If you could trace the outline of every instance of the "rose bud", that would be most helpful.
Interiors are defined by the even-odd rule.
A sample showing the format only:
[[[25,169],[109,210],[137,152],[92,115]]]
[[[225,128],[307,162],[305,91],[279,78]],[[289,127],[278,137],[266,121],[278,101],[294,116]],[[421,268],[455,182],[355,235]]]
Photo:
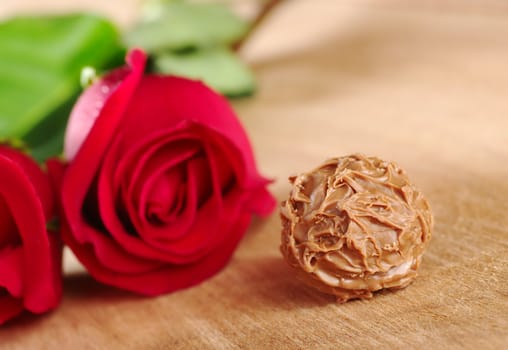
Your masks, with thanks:
[[[46,224],[54,215],[54,203],[53,192],[47,177],[33,160],[20,152],[11,148],[4,144],[0,144],[0,325],[25,310],[35,313],[41,313],[56,307],[61,297],[61,243],[57,235],[47,232]]]
[[[65,140],[65,155],[69,164],[62,181],[63,238],[92,276],[103,283],[147,295],[157,295],[194,285],[213,275],[225,266],[248,227],[252,214],[267,215],[274,209],[275,201],[266,189],[267,181],[258,174],[248,137],[226,100],[199,82],[171,76],[143,75],[146,57],[142,51],[134,50],[127,57],[128,66],[115,70],[96,82],[83,93],[71,114]]]

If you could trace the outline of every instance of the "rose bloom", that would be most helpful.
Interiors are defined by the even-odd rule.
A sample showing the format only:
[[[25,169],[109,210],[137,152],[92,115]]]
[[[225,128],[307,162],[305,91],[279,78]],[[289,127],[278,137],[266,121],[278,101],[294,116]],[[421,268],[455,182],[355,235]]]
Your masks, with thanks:
[[[171,76],[143,75],[146,57],[142,51],[134,50],[127,57],[128,66],[113,71],[89,87],[80,98],[71,114],[65,140],[65,154],[69,164],[63,176],[61,191],[63,211],[62,233],[64,240],[93,277],[104,283],[146,295],[157,295],[194,285],[216,273],[227,263],[249,225],[252,214],[268,215],[275,206],[274,198],[266,190],[267,180],[258,174],[247,135],[226,100],[199,82]]]
[[[41,313],[56,307],[61,297],[61,242],[56,234],[47,232],[46,225],[54,213],[54,203],[53,192],[48,179],[36,163],[24,154],[5,145],[0,143],[0,325],[25,310],[35,313]]]

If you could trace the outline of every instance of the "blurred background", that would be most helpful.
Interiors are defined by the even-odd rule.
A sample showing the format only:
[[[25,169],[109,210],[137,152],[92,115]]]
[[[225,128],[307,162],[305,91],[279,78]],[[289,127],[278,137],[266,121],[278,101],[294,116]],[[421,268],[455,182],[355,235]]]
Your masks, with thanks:
[[[193,345],[197,348],[262,348],[267,339],[277,348],[312,348],[315,339],[333,349],[340,338],[359,348],[380,348],[506,348],[506,272],[508,207],[508,0],[290,0],[273,2],[260,0],[211,1],[47,0],[0,0],[0,138],[21,139],[39,160],[60,152],[65,120],[84,84],[80,80],[83,66],[94,66],[98,75],[121,63],[128,46],[142,46],[151,54],[150,70],[170,74],[181,74],[204,80],[230,98],[251,139],[261,172],[274,180],[271,190],[282,202],[289,192],[288,176],[311,169],[326,158],[359,152],[397,161],[430,201],[436,221],[434,235],[416,283],[402,292],[378,296],[371,301],[338,306],[302,288],[285,268],[278,250],[280,223],[277,214],[262,222],[256,220],[226,271],[205,284],[185,292],[132,303],[83,279],[79,285],[68,279],[64,304],[54,318],[27,326],[34,333],[23,333],[24,327],[10,329],[2,336],[22,348],[37,348],[43,335],[49,345],[72,347],[77,341],[67,325],[88,324],[79,335],[83,344],[93,338],[95,348],[120,346],[145,348],[147,338],[154,349],[168,344]],[[66,272],[80,271],[78,263],[67,255]],[[137,333],[125,324],[141,322],[146,326]],[[72,335],[62,344],[61,335]],[[106,324],[109,334],[100,333]],[[203,337],[195,339],[196,329]],[[310,322],[317,328],[305,328]]]
[[[79,75],[84,66],[93,66],[99,74],[123,63],[123,57],[129,46],[143,47],[151,55],[150,68],[154,72],[183,75],[203,80],[231,99],[252,138],[262,171],[278,181],[271,187],[283,199],[287,190],[286,177],[293,172],[313,166],[325,157],[356,152],[381,155],[389,159],[397,159],[418,177],[415,181],[436,191],[470,180],[456,181],[447,169],[462,168],[460,177],[492,176],[490,169],[506,172],[506,167],[498,167],[507,160],[501,150],[508,148],[506,133],[500,134],[499,125],[503,125],[508,114],[508,2],[492,0],[446,1],[362,0],[358,1],[302,0],[173,1],[169,0],[64,1],[60,0],[3,0],[0,9],[0,138],[21,139],[39,161],[60,153],[66,118],[83,86]],[[446,206],[438,202],[434,204],[438,211]],[[436,187],[436,177],[443,184]]]
[[[22,139],[40,161],[60,153],[65,121],[82,87],[80,72],[84,66],[93,66],[99,75],[111,68],[122,64],[125,51],[131,46],[144,47],[151,56],[151,69],[156,72],[184,75],[204,80],[232,100],[251,137],[263,171],[278,180],[272,187],[282,199],[288,187],[284,180],[290,173],[313,166],[321,159],[339,154],[363,152],[401,160],[424,186],[439,174],[444,187],[428,186],[438,190],[457,182],[446,169],[461,168],[466,177],[477,176],[507,160],[500,151],[508,147],[507,137],[498,131],[508,115],[508,2],[493,0],[436,1],[372,0],[289,0],[181,1],[159,0],[66,1],[62,0],[2,0],[0,7],[0,114],[0,138]]]
[[[296,84],[307,97],[317,94],[332,84],[340,90],[348,88],[348,84],[340,84],[352,78],[358,83],[375,74],[393,74],[395,80],[405,68],[422,64],[416,71],[426,81],[434,74],[444,77],[458,72],[461,64],[466,65],[463,78],[475,72],[483,79],[490,74],[503,74],[504,67],[495,68],[490,56],[502,57],[495,51],[503,48],[505,33],[503,14],[508,13],[508,2],[499,0],[438,1],[368,0],[353,1],[307,0],[200,0],[127,0],[123,1],[3,0],[0,6],[0,65],[0,138],[20,139],[31,148],[35,157],[41,161],[60,152],[65,119],[81,90],[78,78],[83,67],[92,66],[99,75],[121,63],[128,47],[143,47],[151,56],[150,70],[158,73],[182,75],[201,80],[229,98],[243,98],[253,96],[264,81],[266,62],[287,62],[271,76],[270,84],[282,96],[289,93],[287,84]],[[500,43],[490,50],[486,45]],[[486,63],[479,71],[474,67]],[[276,12],[278,20],[270,20]],[[440,67],[431,65],[440,60]],[[470,56],[466,50],[475,51]]]

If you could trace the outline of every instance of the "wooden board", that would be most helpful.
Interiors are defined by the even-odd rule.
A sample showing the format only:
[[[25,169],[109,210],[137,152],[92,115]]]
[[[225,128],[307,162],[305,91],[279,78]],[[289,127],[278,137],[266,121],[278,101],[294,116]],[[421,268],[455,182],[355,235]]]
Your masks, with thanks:
[[[75,260],[66,261],[65,297],[59,310],[42,317],[25,317],[0,329],[0,349],[120,349],[296,349],[433,348],[508,349],[508,10],[502,1],[421,1],[312,1],[289,1],[276,12],[242,52],[254,67],[261,85],[257,97],[234,103],[252,139],[262,172],[276,179],[271,189],[281,201],[288,193],[287,176],[313,167],[327,157],[362,152],[397,161],[429,198],[435,214],[434,236],[415,283],[400,292],[379,292],[373,300],[336,305],[331,297],[314,292],[296,281],[278,253],[280,225],[277,213],[265,221],[255,221],[230,264],[221,274],[195,288],[148,300],[99,285],[78,270]],[[136,2],[131,0],[129,9],[108,12],[127,22]],[[3,17],[32,1],[7,2]],[[88,8],[107,9],[100,1],[86,1]],[[47,10],[68,1],[48,1]]]

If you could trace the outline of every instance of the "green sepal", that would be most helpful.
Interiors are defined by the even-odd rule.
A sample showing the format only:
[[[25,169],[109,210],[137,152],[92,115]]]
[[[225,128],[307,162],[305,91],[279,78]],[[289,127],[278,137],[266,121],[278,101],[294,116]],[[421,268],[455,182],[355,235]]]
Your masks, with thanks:
[[[85,66],[92,66],[102,70],[123,64],[125,49],[121,43],[117,29],[109,21],[93,15],[74,14],[61,16],[46,16],[16,17],[0,23],[0,137],[15,138],[24,140],[38,160],[43,160],[61,152],[63,132],[71,108],[81,90],[80,83],[81,69]]]
[[[193,48],[199,48],[220,45],[229,46],[244,36],[248,29],[248,22],[236,15],[226,5],[205,3],[167,2],[150,2],[145,9],[145,17],[130,31],[126,33],[125,40],[129,47],[140,47],[151,53],[166,50],[178,51]]]
[[[183,76],[194,79],[201,80],[205,83],[219,92],[229,97],[249,96],[255,92],[255,82],[254,77],[249,69],[230,49],[222,47],[215,48],[189,51],[185,53],[178,53],[166,52],[154,56],[154,68],[156,72]]]

